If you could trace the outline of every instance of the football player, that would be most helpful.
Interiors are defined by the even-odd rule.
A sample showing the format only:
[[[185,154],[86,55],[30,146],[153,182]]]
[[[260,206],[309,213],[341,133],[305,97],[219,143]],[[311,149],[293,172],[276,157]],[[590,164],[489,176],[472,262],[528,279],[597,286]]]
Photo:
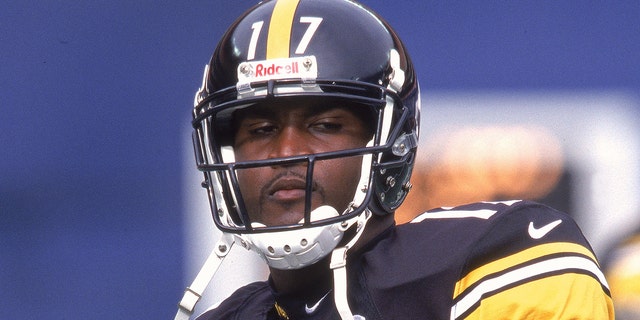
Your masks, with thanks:
[[[567,215],[537,203],[522,201],[476,203],[454,208],[440,208],[422,214],[408,224],[395,226],[394,214],[411,188],[410,177],[415,160],[419,134],[420,94],[417,76],[406,48],[385,20],[359,3],[347,0],[281,0],[261,2],[247,11],[225,32],[205,70],[202,86],[197,93],[193,112],[194,144],[198,169],[203,172],[215,225],[224,233],[213,254],[181,301],[177,318],[188,318],[214,271],[234,243],[261,256],[270,268],[269,280],[246,285],[197,319],[614,319],[608,286],[594,254],[575,222]]]

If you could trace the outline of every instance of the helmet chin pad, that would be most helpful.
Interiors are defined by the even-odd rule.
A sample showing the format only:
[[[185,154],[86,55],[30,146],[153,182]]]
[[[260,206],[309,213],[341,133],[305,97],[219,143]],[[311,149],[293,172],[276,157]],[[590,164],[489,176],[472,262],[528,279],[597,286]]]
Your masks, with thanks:
[[[270,267],[278,269],[299,269],[313,264],[329,254],[338,244],[342,240],[344,233],[352,223],[343,222],[323,226],[266,233],[259,233],[240,235],[244,247],[250,251],[254,251],[262,257]],[[317,208],[311,212],[311,220],[315,221],[339,216],[337,209],[326,205]],[[253,228],[266,227],[258,223],[252,223]],[[303,218],[300,223],[304,222]]]

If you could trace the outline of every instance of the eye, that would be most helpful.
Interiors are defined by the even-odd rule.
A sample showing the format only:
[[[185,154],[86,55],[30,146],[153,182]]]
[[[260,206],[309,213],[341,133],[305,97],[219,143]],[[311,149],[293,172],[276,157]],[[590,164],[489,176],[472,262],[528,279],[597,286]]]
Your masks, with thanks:
[[[248,133],[253,136],[258,136],[271,134],[277,132],[278,129],[277,126],[269,122],[259,122],[261,123],[256,123],[248,126]]]
[[[276,133],[280,128],[273,122],[268,120],[262,119],[243,119],[239,124],[235,132],[234,144],[237,145],[266,138]]]
[[[344,120],[340,117],[329,116],[325,116],[318,119],[312,122],[310,126],[312,129],[323,132],[337,132],[341,131],[344,127]]]

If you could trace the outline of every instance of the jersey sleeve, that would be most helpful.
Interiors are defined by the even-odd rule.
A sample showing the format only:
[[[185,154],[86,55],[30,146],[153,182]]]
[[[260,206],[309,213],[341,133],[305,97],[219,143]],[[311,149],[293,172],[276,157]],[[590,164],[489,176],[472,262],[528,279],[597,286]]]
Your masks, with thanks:
[[[450,319],[538,319],[614,319],[614,311],[608,285],[593,251],[577,225],[569,216],[540,204],[529,202],[519,202],[499,211],[487,220],[488,226],[483,235],[473,247],[464,266],[460,279],[455,284]]]

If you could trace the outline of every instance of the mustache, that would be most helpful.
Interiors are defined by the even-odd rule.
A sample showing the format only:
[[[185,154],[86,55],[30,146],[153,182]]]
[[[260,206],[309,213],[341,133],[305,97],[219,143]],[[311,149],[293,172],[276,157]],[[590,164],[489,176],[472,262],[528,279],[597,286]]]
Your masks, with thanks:
[[[267,183],[262,186],[260,193],[263,197],[269,194],[270,191],[273,190],[276,184],[283,179],[293,179],[297,180],[304,181],[306,189],[306,184],[307,180],[306,171],[303,173],[293,170],[290,169],[280,172],[273,177],[268,180]],[[320,191],[321,189],[319,185],[314,181],[312,181],[311,190]]]

